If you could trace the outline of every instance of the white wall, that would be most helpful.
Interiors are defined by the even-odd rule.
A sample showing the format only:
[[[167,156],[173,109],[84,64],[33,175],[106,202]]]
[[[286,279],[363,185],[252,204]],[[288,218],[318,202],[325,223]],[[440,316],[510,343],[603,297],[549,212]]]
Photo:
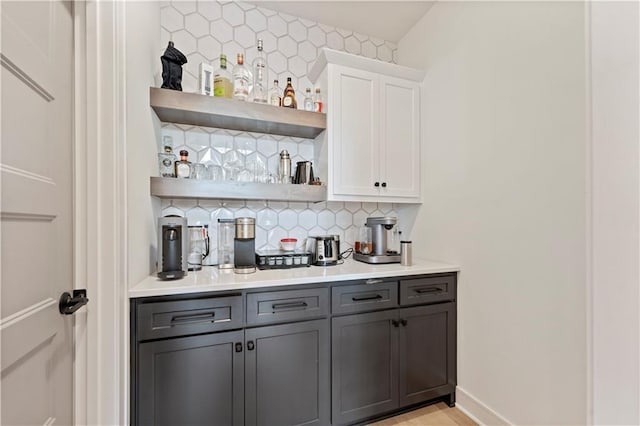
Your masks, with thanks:
[[[412,232],[415,254],[460,263],[458,362],[458,403],[484,422],[507,422],[519,424],[584,424],[586,420],[586,292],[585,288],[586,252],[586,102],[585,5],[575,2],[437,2],[398,45],[398,63],[428,70],[423,93],[423,146],[422,171],[425,204],[420,208]]]
[[[639,8],[637,2],[595,2],[591,4],[592,140],[592,215],[593,267],[592,271],[593,289],[593,419],[595,424],[640,424],[640,343],[639,290],[640,276],[638,266],[640,257],[639,194],[639,83]]]

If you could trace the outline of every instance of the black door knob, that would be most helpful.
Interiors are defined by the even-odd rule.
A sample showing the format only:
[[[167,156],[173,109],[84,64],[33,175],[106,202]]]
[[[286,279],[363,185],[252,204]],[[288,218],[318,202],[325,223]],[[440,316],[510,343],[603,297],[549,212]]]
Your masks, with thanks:
[[[76,290],[73,290],[73,296],[67,292],[63,292],[59,300],[59,313],[66,315],[70,315],[74,313],[81,307],[87,304],[89,300],[86,296],[86,289],[80,289]]]
[[[380,183],[379,182],[375,182],[374,185],[374,187],[379,187],[380,185]]]
[[[383,182],[381,186],[384,188],[386,188],[387,184],[386,182]]]

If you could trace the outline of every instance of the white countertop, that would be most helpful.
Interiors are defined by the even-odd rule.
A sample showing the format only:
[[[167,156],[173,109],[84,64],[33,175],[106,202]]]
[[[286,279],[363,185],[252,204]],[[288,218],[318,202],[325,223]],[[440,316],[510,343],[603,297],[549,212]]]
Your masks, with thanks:
[[[314,266],[288,269],[260,270],[251,274],[236,274],[231,270],[220,270],[216,267],[204,267],[201,271],[189,272],[187,276],[178,280],[163,281],[158,279],[156,275],[151,275],[129,289],[129,297],[132,298],[217,291],[240,290],[276,286],[282,286],[315,283],[414,275],[460,271],[460,267],[456,265],[421,259],[414,259],[413,266],[403,266],[399,264],[372,265],[348,259],[341,265],[324,267]]]

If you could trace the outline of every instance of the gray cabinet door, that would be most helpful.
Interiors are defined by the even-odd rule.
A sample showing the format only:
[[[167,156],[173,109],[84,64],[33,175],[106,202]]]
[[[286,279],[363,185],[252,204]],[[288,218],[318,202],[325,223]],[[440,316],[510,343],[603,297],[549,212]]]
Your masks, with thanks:
[[[255,328],[245,330],[246,348],[246,378],[245,383],[246,425],[279,426],[302,425],[326,425],[330,423],[329,392],[329,337],[328,320],[323,319],[305,322]]]
[[[343,424],[352,422],[398,408],[398,335],[397,320],[398,310],[385,311],[332,318],[332,424]]]
[[[242,345],[243,331],[227,332],[143,343],[139,344],[138,425],[242,425],[244,421],[243,417],[244,351]]]
[[[421,402],[444,395],[450,394],[455,391],[456,345],[455,338],[456,334],[455,307],[453,303],[400,309],[399,313],[400,327],[399,379],[400,405],[404,406]]]

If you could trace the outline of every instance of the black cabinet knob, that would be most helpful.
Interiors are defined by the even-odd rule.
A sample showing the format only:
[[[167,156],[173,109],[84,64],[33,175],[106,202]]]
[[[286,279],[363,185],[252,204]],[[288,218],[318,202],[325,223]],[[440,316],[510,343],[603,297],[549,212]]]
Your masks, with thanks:
[[[384,188],[388,187],[387,186],[387,183],[385,182],[383,182],[381,186]]]
[[[252,350],[254,350],[254,342],[252,341],[248,341],[247,344],[247,349],[251,351]]]
[[[380,185],[380,183],[379,182],[375,182],[374,185],[374,187],[379,187]]]
[[[241,342],[237,342],[236,344],[235,342],[235,352],[242,352],[242,344]]]
[[[395,320],[391,320],[392,325],[397,328],[399,325],[399,321]]]
[[[407,321],[406,319],[402,319],[401,318],[400,323],[402,326],[406,326],[407,325]]]

